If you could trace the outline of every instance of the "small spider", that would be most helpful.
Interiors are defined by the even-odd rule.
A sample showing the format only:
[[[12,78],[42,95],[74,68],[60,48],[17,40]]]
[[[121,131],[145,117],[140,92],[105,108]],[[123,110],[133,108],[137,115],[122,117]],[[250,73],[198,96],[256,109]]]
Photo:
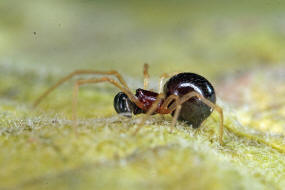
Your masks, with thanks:
[[[220,114],[219,142],[223,145],[223,112],[222,108],[215,104],[216,98],[214,88],[208,80],[198,74],[186,72],[182,73],[165,73],[161,75],[159,83],[159,92],[155,92],[148,90],[149,77],[148,70],[148,64],[144,64],[144,89],[138,88],[135,94],[132,93],[122,76],[116,71],[110,71],[78,70],[73,72],[60,80],[46,91],[35,101],[34,106],[37,106],[46,96],[63,83],[76,75],[88,74],[109,75],[116,76],[117,80],[107,77],[84,79],[77,80],[74,85],[73,92],[73,98],[72,105],[74,126],[76,127],[78,94],[79,86],[87,84],[96,83],[107,82],[112,84],[121,90],[114,98],[114,107],[117,113],[122,114],[130,118],[132,114],[146,114],[139,124],[136,132],[141,128],[148,116],[155,114],[170,114],[173,116],[172,125],[172,129],[175,125],[177,120],[184,121],[194,128],[198,128],[205,119],[215,110]],[[171,77],[164,85],[163,90],[162,87],[164,79]]]

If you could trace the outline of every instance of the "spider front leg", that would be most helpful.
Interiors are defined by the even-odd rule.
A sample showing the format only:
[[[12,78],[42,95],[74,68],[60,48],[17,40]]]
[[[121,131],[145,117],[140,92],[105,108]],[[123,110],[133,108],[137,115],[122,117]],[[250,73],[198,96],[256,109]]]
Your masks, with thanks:
[[[72,114],[73,126],[76,132],[77,126],[77,111],[78,99],[78,95],[79,87],[86,84],[92,84],[104,82],[107,82],[112,84],[118,88],[127,95],[130,100],[134,103],[139,106],[141,104],[135,96],[127,89],[121,85],[116,81],[110,78],[106,77],[101,77],[103,78],[97,78],[82,80],[77,80],[74,85],[73,91],[72,108]]]
[[[159,85],[159,89],[158,93],[161,93],[163,90],[164,79],[171,77],[179,73],[180,72],[175,72],[171,73],[164,73],[160,76]]]
[[[147,118],[155,112],[159,106],[159,103],[164,99],[165,95],[161,93],[161,94],[158,95],[156,100],[155,101],[148,110],[138,125],[137,129],[135,130],[134,135],[136,135],[139,130],[140,130],[147,119]]]
[[[205,104],[214,110],[215,110],[220,114],[220,118],[219,137],[219,142],[222,146],[223,144],[223,138],[224,128],[223,121],[224,123],[223,111],[221,107],[213,103],[207,99],[205,98],[200,94],[194,91],[193,91],[186,94],[175,101],[169,108],[171,112],[175,110],[174,119],[173,123],[175,124],[176,121],[180,113],[181,107],[182,104],[190,99],[194,97],[196,97]]]
[[[149,69],[149,65],[146,63],[145,62],[143,71],[144,79],[144,88],[146,91],[149,85],[149,78],[150,78],[148,70]]]
[[[177,95],[173,95],[175,94],[168,96],[167,99],[166,98],[164,102],[161,107],[161,108],[165,110],[169,110],[168,106],[172,103],[175,102],[177,102],[177,105],[178,103],[180,100],[179,101],[179,96]],[[176,110],[174,114],[174,116],[172,120],[171,129],[172,132],[174,128],[178,117],[181,109],[181,105],[179,103],[179,106],[177,106]]]
[[[59,80],[58,82],[46,90],[34,103],[34,107],[35,107],[46,97],[54,90],[59,86],[73,77],[77,75],[87,74],[110,75],[114,75],[123,86],[125,88],[128,90],[129,90],[129,86],[128,88],[127,84],[123,78],[118,72],[113,70],[111,71],[105,71],[87,70],[77,70],[73,72]]]

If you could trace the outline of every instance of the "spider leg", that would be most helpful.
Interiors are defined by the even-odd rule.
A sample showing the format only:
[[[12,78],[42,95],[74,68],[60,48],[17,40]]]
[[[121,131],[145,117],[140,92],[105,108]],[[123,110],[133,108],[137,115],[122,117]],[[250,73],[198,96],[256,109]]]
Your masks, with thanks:
[[[35,107],[47,96],[54,90],[59,86],[65,82],[70,79],[74,76],[84,74],[91,74],[108,75],[114,75],[124,87],[125,88],[128,90],[129,90],[129,86],[128,88],[127,84],[123,78],[118,72],[113,70],[111,71],[105,71],[87,70],[77,70],[73,72],[59,80],[58,82],[49,88],[35,101],[33,106]]]
[[[172,120],[171,128],[171,132],[173,130],[175,126],[179,115],[181,110],[182,104],[181,104],[179,99],[176,100],[177,106],[175,110],[174,116]]]
[[[170,111],[174,111],[176,109],[182,109],[178,107],[181,106],[183,103],[194,97],[196,97],[205,104],[214,110],[216,110],[220,115],[220,119],[219,136],[219,142],[222,146],[223,142],[224,124],[223,125],[224,120],[223,113],[223,109],[219,106],[213,103],[207,99],[205,98],[200,94],[194,91],[190,92],[181,97],[179,101],[176,101],[169,107]],[[176,111],[175,114],[176,116]],[[174,117],[175,119],[175,116]]]
[[[168,109],[168,107],[172,102],[177,100],[178,98],[179,100],[179,96],[177,95],[171,94],[173,95],[168,96],[166,100],[164,102],[161,107],[164,109]]]
[[[180,72],[174,72],[172,73],[164,73],[160,76],[159,85],[159,89],[158,93],[161,93],[163,89],[162,90],[163,86],[164,79],[171,77],[179,73]]]
[[[203,129],[205,127],[204,124],[206,121],[205,119],[201,124],[199,128],[195,129],[194,135],[195,134],[196,135],[200,133]]]
[[[178,95],[177,95],[171,94],[173,95],[168,96],[166,100],[164,102],[161,107],[161,109],[169,110],[168,106],[175,101],[178,105],[174,114],[174,116],[172,120],[171,130],[172,132],[174,128],[178,117],[180,113],[181,109],[181,104],[179,104],[180,99]]]
[[[146,63],[145,62],[143,71],[144,79],[144,88],[146,91],[149,85],[149,78],[150,78],[148,70],[149,69],[149,65]]]
[[[134,133],[135,136],[139,130],[140,130],[147,119],[147,118],[155,112],[159,106],[159,103],[162,102],[160,101],[164,99],[165,95],[163,94],[159,94],[157,98],[153,104],[152,104],[150,108],[143,117],[141,121],[139,123],[137,128]]]
[[[118,88],[127,95],[130,100],[138,106],[139,104],[141,107],[141,103],[131,92],[116,81],[108,77],[101,77],[103,78],[99,78],[85,79],[77,80],[74,85],[73,91],[72,106],[72,115],[73,125],[76,132],[77,124],[77,111],[78,99],[78,95],[79,87],[86,84],[91,84],[104,82],[108,82],[112,84]]]

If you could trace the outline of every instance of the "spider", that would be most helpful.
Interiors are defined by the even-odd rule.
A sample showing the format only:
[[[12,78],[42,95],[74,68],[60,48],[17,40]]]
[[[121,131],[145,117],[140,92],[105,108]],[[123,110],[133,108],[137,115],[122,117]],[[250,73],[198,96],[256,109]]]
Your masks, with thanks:
[[[36,106],[48,95],[59,86],[76,75],[92,74],[97,75],[107,75],[100,78],[82,79],[77,80],[74,84],[73,90],[72,107],[72,119],[76,128],[77,124],[77,107],[79,87],[83,85],[106,82],[110,83],[121,90],[114,98],[114,107],[117,113],[129,117],[138,114],[146,114],[145,116],[138,125],[135,134],[142,127],[148,116],[155,114],[170,114],[173,116],[172,123],[172,128],[176,125],[177,120],[184,121],[194,128],[198,128],[205,119],[215,110],[220,114],[219,143],[223,145],[223,111],[221,107],[216,104],[216,97],[214,88],[208,80],[198,74],[186,72],[180,73],[165,73],[160,76],[159,87],[159,91],[155,92],[148,90],[149,81],[148,64],[144,64],[143,75],[144,73],[144,89],[138,88],[134,95],[123,78],[116,70],[107,71],[87,70],[77,70],[64,77],[48,89],[35,101],[34,106]],[[171,78],[166,82],[163,87],[163,82],[167,78]],[[108,76],[113,76],[118,80],[115,80]]]

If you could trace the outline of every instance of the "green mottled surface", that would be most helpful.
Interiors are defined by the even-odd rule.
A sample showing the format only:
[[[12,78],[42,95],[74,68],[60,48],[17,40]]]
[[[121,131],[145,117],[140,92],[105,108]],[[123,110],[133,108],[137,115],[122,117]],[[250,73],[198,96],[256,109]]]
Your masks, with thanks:
[[[197,3],[190,1],[128,1],[119,3],[114,1],[19,1],[13,0],[0,2],[0,151],[0,189],[181,189],[284,189],[285,185],[285,56],[284,1],[258,1],[231,3],[224,1],[204,1]],[[31,105],[41,93],[63,76],[78,68],[103,70],[118,69],[133,89],[142,87],[142,66],[144,62],[150,63],[151,88],[157,89],[159,75],[164,72],[177,71],[186,71],[199,73],[213,82],[218,95],[218,104],[224,109],[225,119],[224,147],[218,144],[219,116],[215,111],[198,131],[180,122],[172,132],[170,127],[171,117],[152,116],[135,137],[133,134],[142,116],[137,116],[130,119],[118,116],[113,109],[113,97],[119,91],[108,84],[86,86],[80,89],[78,115],[79,119],[78,134],[74,134],[71,117],[72,85],[75,79],[60,87],[44,100],[35,110]]]

